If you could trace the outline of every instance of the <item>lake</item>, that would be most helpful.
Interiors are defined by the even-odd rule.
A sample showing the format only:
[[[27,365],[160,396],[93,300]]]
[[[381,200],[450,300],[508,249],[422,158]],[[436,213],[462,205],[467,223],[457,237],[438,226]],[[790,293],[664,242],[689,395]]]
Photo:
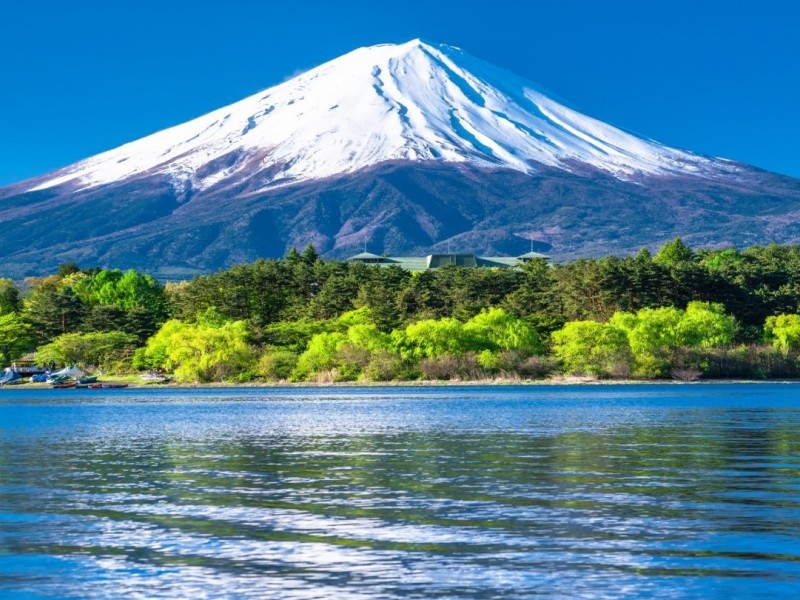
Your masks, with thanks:
[[[533,598],[797,598],[800,590],[800,385],[793,384],[650,385],[252,389],[0,390],[0,598]]]

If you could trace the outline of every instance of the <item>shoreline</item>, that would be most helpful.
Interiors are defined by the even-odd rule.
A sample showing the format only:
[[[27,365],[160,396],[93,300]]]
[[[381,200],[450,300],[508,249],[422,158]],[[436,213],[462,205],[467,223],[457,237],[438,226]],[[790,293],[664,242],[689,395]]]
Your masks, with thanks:
[[[198,383],[174,382],[163,384],[127,381],[122,378],[110,378],[108,382],[128,383],[128,387],[116,389],[132,389],[137,390],[148,389],[159,390],[182,389],[232,389],[236,388],[263,389],[291,388],[298,389],[343,388],[401,388],[405,387],[428,388],[453,387],[501,387],[608,386],[619,385],[626,386],[649,385],[674,386],[693,385],[719,385],[800,384],[800,379],[702,379],[694,381],[666,380],[603,380],[586,377],[563,377],[539,380],[490,379],[476,380],[420,380],[377,382],[367,381],[332,382],[212,382]],[[0,386],[0,393],[4,390],[48,390],[53,389],[49,383],[26,383]],[[93,391],[114,391],[106,389]],[[77,388],[65,388],[72,391]]]

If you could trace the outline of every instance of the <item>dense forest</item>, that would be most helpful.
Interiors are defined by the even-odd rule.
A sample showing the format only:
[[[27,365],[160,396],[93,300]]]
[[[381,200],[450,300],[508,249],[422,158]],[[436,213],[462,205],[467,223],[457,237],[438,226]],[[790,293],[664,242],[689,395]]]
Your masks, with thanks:
[[[539,378],[562,374],[579,374],[601,378],[772,378],[800,376],[800,247],[775,245],[736,249],[694,251],[677,238],[652,255],[646,250],[627,258],[584,259],[558,265],[535,259],[518,269],[448,267],[417,273],[389,267],[321,260],[312,246],[279,260],[261,260],[179,283],[160,284],[151,277],[132,271],[82,269],[73,264],[62,265],[55,275],[17,283],[0,278],[0,363],[4,364],[35,350],[37,363],[54,367],[72,363],[116,374],[153,370],[172,373],[182,381],[379,381],[428,379]]]

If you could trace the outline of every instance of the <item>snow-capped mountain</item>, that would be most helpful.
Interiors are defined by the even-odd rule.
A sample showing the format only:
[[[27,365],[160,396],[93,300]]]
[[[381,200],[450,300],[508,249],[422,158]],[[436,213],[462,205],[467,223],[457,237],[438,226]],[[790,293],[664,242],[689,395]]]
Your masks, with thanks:
[[[171,274],[213,269],[261,257],[276,257],[312,241],[325,256],[348,256],[368,243],[373,252],[424,253],[451,248],[460,252],[523,253],[531,239],[558,258],[632,252],[643,246],[654,247],[679,234],[695,246],[800,241],[800,181],[736,163],[673,149],[598,121],[549,98],[532,83],[451,47],[415,41],[361,48],[242,101],[43,176],[0,189],[0,276],[20,277],[49,271],[60,262],[156,270]]]
[[[257,170],[270,173],[257,192],[278,186],[346,174],[392,160],[468,163],[484,167],[504,167],[535,174],[538,164],[572,171],[575,163],[589,165],[626,180],[638,174],[715,173],[730,165],[666,147],[632,135],[570,109],[539,92],[533,84],[479,60],[454,47],[428,44],[416,40],[400,45],[389,44],[358,49],[270,89],[186,123],[155,134],[81,162],[31,187],[34,191],[70,182],[78,189],[119,181],[146,173],[170,175],[177,187],[191,186],[195,190],[205,190],[226,179]],[[216,170],[203,167],[236,151],[237,159],[232,163],[223,160]]]

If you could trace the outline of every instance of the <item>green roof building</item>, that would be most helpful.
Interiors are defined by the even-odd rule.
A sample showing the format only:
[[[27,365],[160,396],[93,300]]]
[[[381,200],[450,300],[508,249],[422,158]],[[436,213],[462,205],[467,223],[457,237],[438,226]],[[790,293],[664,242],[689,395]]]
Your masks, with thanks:
[[[483,267],[508,268],[518,267],[526,262],[537,259],[551,260],[548,255],[533,252],[529,252],[518,257],[496,256],[478,256],[471,254],[450,253],[446,254],[434,254],[418,257],[404,256],[379,256],[368,252],[364,252],[348,258],[346,262],[370,264],[376,264],[382,266],[398,266],[409,271],[424,271],[447,266],[456,266],[472,268]]]

